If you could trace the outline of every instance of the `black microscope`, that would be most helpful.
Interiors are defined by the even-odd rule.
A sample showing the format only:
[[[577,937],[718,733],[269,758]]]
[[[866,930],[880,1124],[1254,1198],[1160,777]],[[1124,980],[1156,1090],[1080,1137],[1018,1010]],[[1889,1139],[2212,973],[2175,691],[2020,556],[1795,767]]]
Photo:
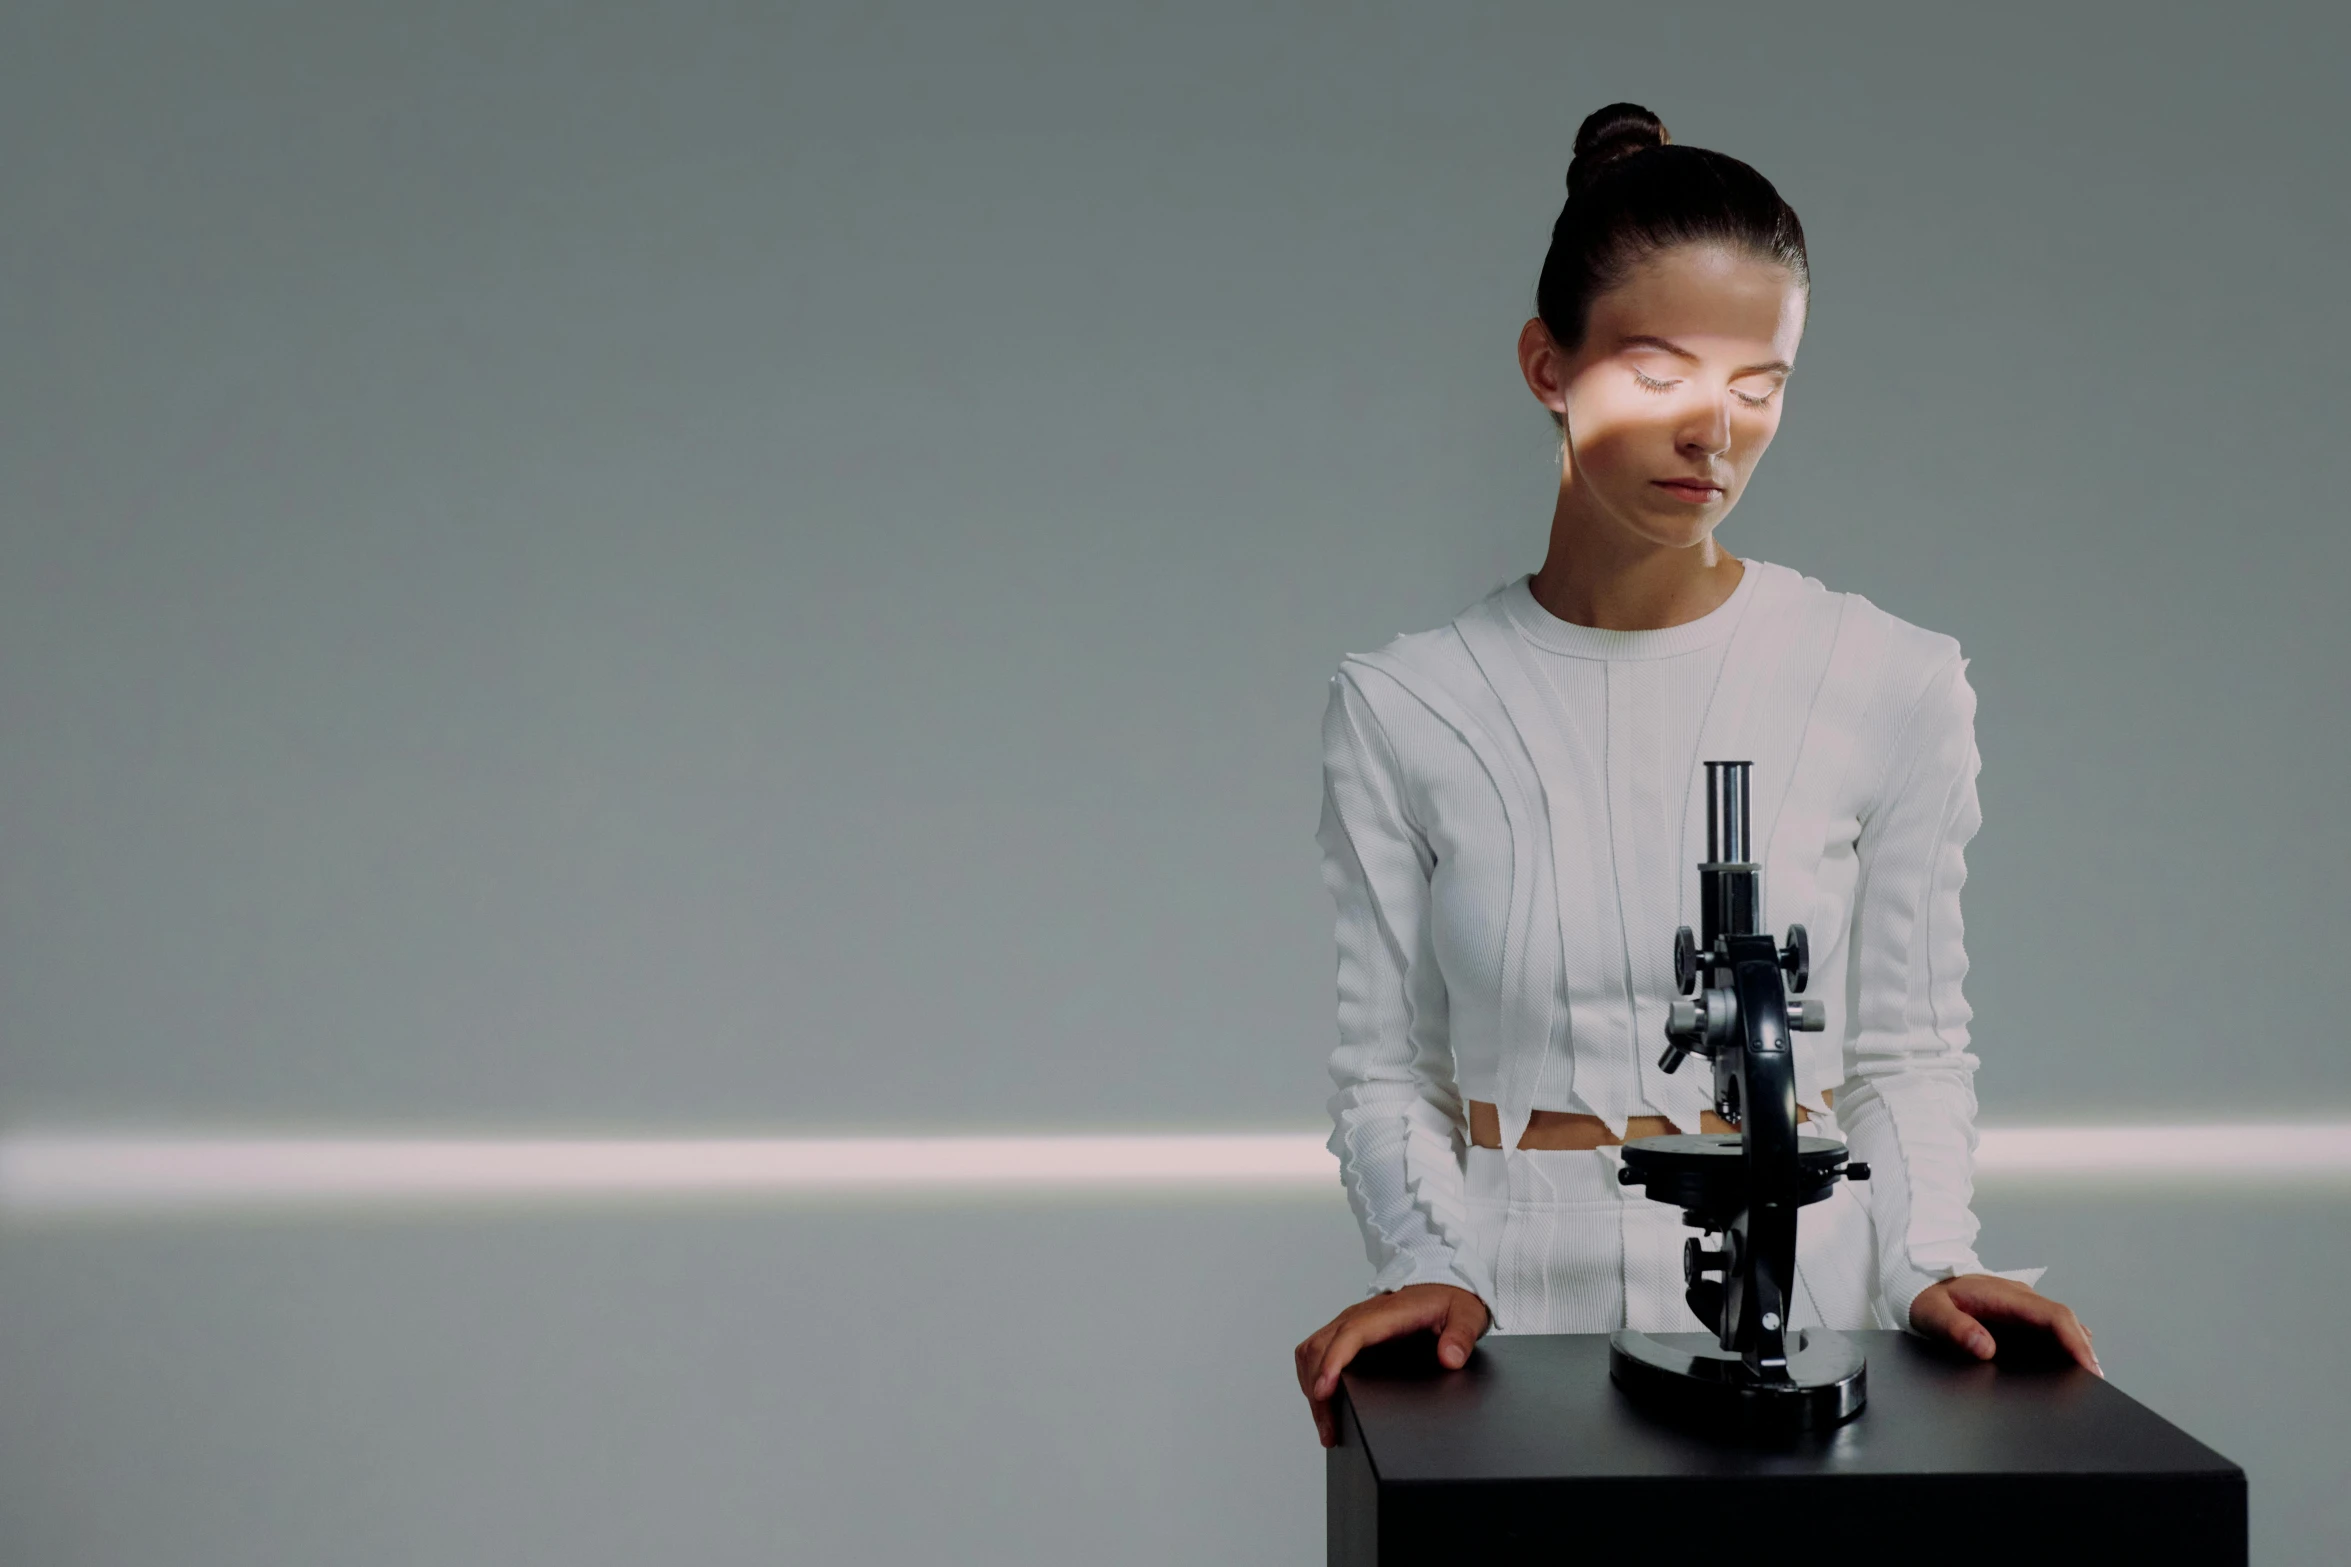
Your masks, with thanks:
[[[1694,1236],[1685,1245],[1686,1300],[1715,1336],[1618,1331],[1611,1337],[1611,1379],[1643,1407],[1718,1431],[1773,1435],[1832,1426],[1859,1413],[1866,1399],[1865,1359],[1850,1338],[1824,1328],[1790,1329],[1799,1207],[1830,1197],[1837,1179],[1869,1176],[1840,1141],[1797,1135],[1795,1072],[1789,1032],[1821,1030],[1825,1012],[1818,999],[1797,999],[1809,980],[1809,944],[1803,925],[1792,925],[1784,948],[1761,929],[1761,866],[1751,860],[1750,762],[1707,762],[1707,859],[1700,864],[1701,939],[1684,926],[1675,933],[1675,969],[1682,998],[1671,1003],[1661,1067],[1671,1073],[1694,1051],[1713,1063],[1715,1109],[1738,1133],[1667,1135],[1625,1143],[1619,1181],[1683,1209],[1686,1222],[1724,1241],[1713,1251]]]

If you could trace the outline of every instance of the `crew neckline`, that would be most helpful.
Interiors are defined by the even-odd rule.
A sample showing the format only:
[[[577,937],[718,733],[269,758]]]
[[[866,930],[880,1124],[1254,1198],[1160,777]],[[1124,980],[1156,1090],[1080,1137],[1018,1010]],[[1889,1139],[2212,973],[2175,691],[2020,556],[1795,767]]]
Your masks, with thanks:
[[[1516,628],[1526,639],[1545,649],[1576,657],[1617,660],[1665,657],[1709,646],[1726,639],[1736,627],[1767,566],[1759,561],[1739,556],[1744,568],[1740,582],[1722,604],[1695,620],[1664,628],[1618,630],[1587,626],[1563,620],[1544,607],[1531,592],[1532,572],[1521,576],[1503,589],[1503,604]]]

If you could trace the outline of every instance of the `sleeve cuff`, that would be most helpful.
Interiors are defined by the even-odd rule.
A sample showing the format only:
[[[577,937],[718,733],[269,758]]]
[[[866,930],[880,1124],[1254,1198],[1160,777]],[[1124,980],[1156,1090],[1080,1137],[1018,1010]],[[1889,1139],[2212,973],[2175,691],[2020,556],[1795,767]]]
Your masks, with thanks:
[[[1413,1284],[1432,1283],[1449,1285],[1475,1295],[1487,1308],[1488,1320],[1479,1337],[1492,1330],[1494,1315],[1491,1293],[1466,1276],[1462,1269],[1444,1260],[1401,1253],[1375,1276],[1366,1291],[1365,1298],[1394,1291]]]
[[[1918,1334],[1910,1319],[1910,1311],[1919,1293],[1944,1279],[1966,1275],[1980,1275],[2004,1278],[2036,1289],[2039,1278],[2046,1272],[2046,1266],[2001,1270],[1972,1266],[1927,1272],[1908,1267],[1890,1269],[1882,1285],[1887,1305],[1898,1327],[1907,1332]]]
[[[1920,1332],[1910,1321],[1910,1309],[1918,1296],[1934,1284],[1954,1275],[1957,1270],[1925,1271],[1906,1265],[1896,1265],[1886,1268],[1881,1285],[1887,1309],[1893,1320],[1890,1325],[1913,1334]]]

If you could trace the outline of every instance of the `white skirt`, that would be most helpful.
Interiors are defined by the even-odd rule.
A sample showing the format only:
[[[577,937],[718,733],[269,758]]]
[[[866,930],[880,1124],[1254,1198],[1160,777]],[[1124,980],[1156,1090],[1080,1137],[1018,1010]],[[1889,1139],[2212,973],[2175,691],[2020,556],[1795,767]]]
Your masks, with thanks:
[[[1475,1248],[1495,1286],[1492,1331],[1499,1333],[1583,1333],[1629,1328],[1648,1332],[1706,1332],[1684,1298],[1683,1243],[1700,1232],[1684,1223],[1679,1208],[1649,1198],[1639,1186],[1620,1186],[1621,1150],[1615,1146],[1586,1150],[1520,1149],[1507,1161],[1502,1151],[1472,1145],[1466,1150],[1465,1178]],[[1827,1198],[1799,1209],[1796,1281],[1790,1325],[1864,1330],[1880,1325],[1874,1307],[1875,1237],[1866,1200],[1841,1179]]]

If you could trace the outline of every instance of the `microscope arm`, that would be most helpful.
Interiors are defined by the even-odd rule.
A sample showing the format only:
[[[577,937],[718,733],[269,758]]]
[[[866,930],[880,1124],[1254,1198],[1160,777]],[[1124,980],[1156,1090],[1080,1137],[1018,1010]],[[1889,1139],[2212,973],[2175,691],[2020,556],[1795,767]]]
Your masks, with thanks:
[[[1728,937],[1730,988],[1736,997],[1741,1039],[1716,1062],[1719,1081],[1727,1072],[1735,1078],[1749,1203],[1733,1225],[1736,1265],[1728,1276],[1721,1342],[1726,1349],[1742,1349],[1750,1369],[1767,1378],[1786,1373],[1785,1329],[1793,1292],[1798,1198],[1796,1091],[1780,956],[1769,936]]]
[[[1671,1044],[1660,1064],[1671,1072],[1692,1052],[1705,1053],[1712,1062],[1717,1110],[1740,1127],[1744,1203],[1720,1223],[1728,1235],[1723,1252],[1710,1253],[1723,1276],[1719,1314],[1698,1305],[1717,1286],[1694,1284],[1693,1307],[1711,1317],[1723,1349],[1740,1353],[1758,1377],[1767,1380],[1786,1373],[1786,1333],[1795,1280],[1796,1211],[1805,1200],[1799,1166],[1794,1065],[1788,1034],[1824,1025],[1821,1003],[1788,996],[1787,981],[1809,981],[1808,939],[1797,925],[1782,949],[1761,933],[1718,933],[1702,954],[1684,932],[1676,946],[1683,984],[1695,989],[1701,971],[1712,979],[1701,996],[1674,1003],[1668,1029]]]

